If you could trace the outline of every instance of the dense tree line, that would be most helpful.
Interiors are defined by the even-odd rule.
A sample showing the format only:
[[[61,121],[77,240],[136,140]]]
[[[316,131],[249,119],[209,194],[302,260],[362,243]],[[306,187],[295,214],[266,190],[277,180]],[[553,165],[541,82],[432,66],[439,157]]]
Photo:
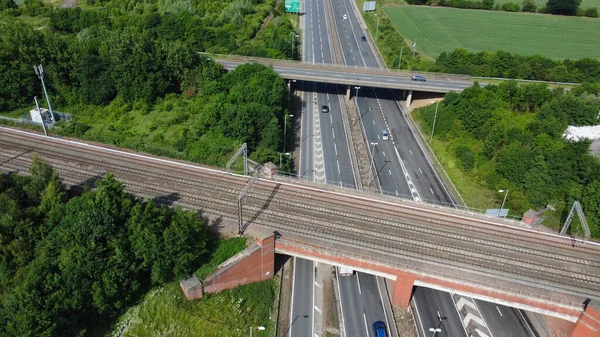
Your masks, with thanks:
[[[298,57],[298,44],[291,18],[271,0],[206,1],[202,0],[173,2],[157,1],[112,0],[89,3],[95,7],[50,10],[50,29],[35,29],[17,19],[4,16],[0,23],[0,104],[0,111],[31,108],[33,96],[42,92],[39,81],[31,69],[33,64],[44,63],[46,81],[56,110],[74,114],[73,121],[60,125],[59,133],[215,165],[222,165],[241,142],[248,142],[253,158],[262,162],[279,160],[285,109],[289,106],[285,82],[267,67],[248,65],[227,75],[218,64],[197,52],[229,53],[280,58]],[[271,10],[274,16],[261,28],[264,19]]]
[[[558,89],[553,91],[541,84],[518,86],[515,81],[481,87],[477,85],[465,90],[460,94],[449,92],[439,106],[434,135],[448,142],[450,151],[454,154],[458,164],[464,172],[471,174],[486,182],[491,190],[510,189],[511,195],[506,204],[518,215],[530,208],[540,209],[549,203],[557,205],[563,220],[574,200],[581,202],[594,236],[600,238],[600,161],[588,153],[590,141],[567,141],[561,137],[568,125],[591,125],[600,123],[598,112],[600,108],[600,84],[586,84],[568,92]],[[431,129],[436,106],[430,106],[419,110],[419,115]]]
[[[596,7],[590,7],[584,10],[579,8],[582,0],[548,0],[545,7],[538,8],[532,0],[524,0],[521,5],[515,2],[508,2],[501,4],[494,4],[494,0],[483,0],[479,1],[475,0],[407,0],[407,3],[414,5],[424,5],[450,7],[464,9],[477,9],[516,12],[535,12],[559,15],[581,16],[592,17],[598,17],[598,12]]]
[[[435,71],[464,74],[474,76],[507,78],[563,82],[575,82],[575,83],[600,81],[600,59],[585,58],[574,61],[570,60],[555,61],[539,55],[525,56],[502,51],[492,52],[483,51],[476,53],[471,53],[461,48],[448,53],[444,52],[436,59]]]
[[[96,182],[97,190],[87,190],[79,196],[69,197],[58,176],[49,165],[36,158],[30,169],[30,176],[26,177],[10,174],[0,175],[0,332],[1,336],[82,336],[86,331],[122,312],[146,287],[189,276],[208,256],[209,249],[216,241],[207,231],[204,221],[195,213],[159,206],[151,201],[142,202],[124,191],[124,186],[110,174]]]

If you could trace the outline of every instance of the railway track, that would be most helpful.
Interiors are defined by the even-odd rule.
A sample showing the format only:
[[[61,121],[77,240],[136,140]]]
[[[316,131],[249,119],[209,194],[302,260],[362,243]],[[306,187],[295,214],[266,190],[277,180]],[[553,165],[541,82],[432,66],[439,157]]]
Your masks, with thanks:
[[[261,180],[251,189],[244,206],[250,225],[274,229],[286,235],[310,238],[333,245],[374,256],[392,263],[402,263],[415,268],[426,263],[437,267],[439,273],[468,276],[475,282],[487,282],[491,288],[500,282],[527,284],[530,292],[534,289],[541,296],[550,291],[556,292],[555,297],[582,296],[600,298],[600,248],[594,245],[584,245],[562,238],[497,225],[490,222],[397,204],[364,200],[351,195],[338,194],[265,180]],[[186,164],[178,164],[159,159],[34,136],[0,127],[0,170],[24,172],[30,164],[35,152],[55,167],[66,184],[77,186],[110,172],[125,183],[128,191],[140,197],[152,197],[161,203],[174,204],[234,220],[237,216],[237,195],[246,183],[247,178]]]

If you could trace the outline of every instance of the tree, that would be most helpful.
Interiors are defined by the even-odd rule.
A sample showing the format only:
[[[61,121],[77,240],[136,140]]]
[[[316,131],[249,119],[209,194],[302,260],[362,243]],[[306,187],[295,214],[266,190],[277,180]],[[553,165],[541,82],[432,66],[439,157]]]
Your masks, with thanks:
[[[533,0],[524,0],[522,4],[522,8],[521,11],[524,12],[531,12],[535,13],[537,9],[537,7],[534,2]]]
[[[549,0],[546,4],[546,8],[549,13],[559,15],[568,15],[572,16],[576,15],[582,0]]]
[[[1,10],[10,9],[17,9],[18,7],[14,0],[0,0],[0,12]]]
[[[589,7],[591,8],[587,8],[584,12],[584,16],[589,17],[597,18],[599,15],[597,8],[598,7]]]
[[[494,6],[494,0],[483,0],[482,3],[483,10],[484,9],[489,10],[493,10]]]

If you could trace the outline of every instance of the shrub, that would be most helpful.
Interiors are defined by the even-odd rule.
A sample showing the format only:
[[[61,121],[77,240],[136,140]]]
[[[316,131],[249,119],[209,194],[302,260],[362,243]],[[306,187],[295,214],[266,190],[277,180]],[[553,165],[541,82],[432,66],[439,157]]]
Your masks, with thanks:
[[[502,5],[502,9],[503,11],[514,12],[518,12],[520,11],[520,7],[518,4],[509,2]]]
[[[535,13],[537,9],[537,7],[534,2],[533,0],[524,0],[523,2],[521,11],[524,12],[533,12]]]
[[[465,145],[458,145],[455,150],[455,154],[462,169],[462,170],[466,171],[470,171],[474,166],[474,160],[475,158],[473,152]]]
[[[494,0],[484,0],[480,3],[482,4],[482,8],[488,10],[492,10],[494,7]]]
[[[598,11],[596,7],[592,7],[587,9],[584,11],[584,16],[589,17],[597,18],[599,16]]]

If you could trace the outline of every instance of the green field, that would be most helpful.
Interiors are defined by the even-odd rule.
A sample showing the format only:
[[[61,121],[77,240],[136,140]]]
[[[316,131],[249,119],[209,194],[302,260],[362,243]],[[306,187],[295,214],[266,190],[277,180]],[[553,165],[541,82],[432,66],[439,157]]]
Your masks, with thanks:
[[[426,56],[436,58],[440,53],[458,48],[464,48],[472,52],[500,50],[525,55],[539,54],[554,59],[579,59],[585,57],[600,57],[600,18],[569,17],[524,13],[516,13],[419,6],[395,6],[384,8],[395,26],[406,39],[413,41],[417,40],[417,51]]]
[[[582,1],[579,8],[584,9],[584,10],[590,7],[598,7],[600,10],[600,0],[582,0]],[[502,5],[502,4],[511,2],[519,4],[522,7],[523,0],[494,0],[494,3]],[[534,2],[538,8],[544,7],[546,6],[547,0],[534,0]]]

